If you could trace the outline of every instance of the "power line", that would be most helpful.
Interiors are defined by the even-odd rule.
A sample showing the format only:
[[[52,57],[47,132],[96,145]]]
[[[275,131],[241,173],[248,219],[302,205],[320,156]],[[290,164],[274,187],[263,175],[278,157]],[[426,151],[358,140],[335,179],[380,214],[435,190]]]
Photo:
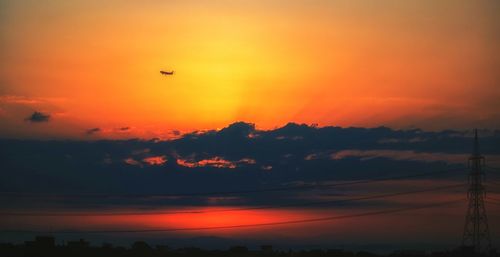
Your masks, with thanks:
[[[491,201],[496,201],[500,203],[500,199],[499,199],[488,197],[485,198]]]
[[[490,180],[489,180],[485,183],[495,185],[499,185],[500,187],[500,183]]]
[[[32,197],[36,198],[40,197],[57,198],[132,198],[163,197],[185,197],[202,196],[225,195],[252,194],[251,193],[271,192],[316,189],[327,188],[350,185],[373,183],[392,180],[397,180],[409,178],[413,178],[446,173],[454,171],[463,171],[464,168],[453,169],[445,170],[408,175],[359,180],[328,184],[304,185],[272,188],[231,191],[220,191],[196,193],[151,194],[131,194],[127,195],[97,194],[78,195],[74,194],[52,194],[45,195],[30,193],[6,192],[0,193],[0,197],[6,195],[9,197],[17,196],[18,197]]]
[[[500,207],[500,202],[495,202],[490,200],[486,200],[484,201],[490,204],[499,205]]]
[[[492,170],[499,171],[500,171],[500,168],[488,166],[483,166],[485,167]]]
[[[234,225],[220,226],[204,227],[182,228],[169,228],[141,229],[119,230],[71,230],[49,231],[21,230],[2,230],[0,233],[37,233],[41,234],[50,233],[81,234],[93,234],[116,233],[140,233],[163,232],[190,231],[210,230],[243,228],[256,227],[270,226],[283,225],[296,224],[318,222],[354,218],[396,213],[414,210],[432,208],[449,205],[464,201],[461,198],[460,200],[443,202],[439,203],[417,206],[394,209],[360,213],[356,214],[333,216],[318,218],[296,220],[276,222]]]
[[[50,212],[0,212],[0,216],[104,216],[127,215],[157,215],[164,214],[162,215],[171,214],[196,214],[220,212],[228,212],[241,211],[254,210],[271,209],[287,207],[293,207],[306,206],[321,205],[335,203],[353,202],[367,200],[379,199],[397,196],[413,194],[436,191],[461,187],[467,184],[454,184],[445,186],[428,188],[424,189],[401,192],[382,194],[352,198],[323,201],[308,202],[302,203],[290,203],[278,204],[263,206],[259,206],[236,208],[217,210],[191,211],[175,211],[153,212],[118,212],[94,213],[72,213]]]

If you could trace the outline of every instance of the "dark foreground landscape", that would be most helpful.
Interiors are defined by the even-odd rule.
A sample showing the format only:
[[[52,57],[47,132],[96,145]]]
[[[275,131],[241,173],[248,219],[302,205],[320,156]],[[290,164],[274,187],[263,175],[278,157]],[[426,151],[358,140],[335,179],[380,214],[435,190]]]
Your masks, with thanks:
[[[277,256],[312,257],[321,256],[328,257],[380,256],[403,257],[422,257],[426,256],[439,257],[464,257],[479,256],[473,254],[472,248],[463,247],[451,250],[426,252],[421,250],[400,250],[387,254],[379,254],[363,251],[349,251],[341,249],[288,250],[274,250],[272,245],[263,245],[257,250],[253,250],[243,246],[233,246],[226,250],[207,250],[195,247],[189,247],[173,249],[165,245],[150,245],[146,242],[142,241],[136,241],[129,247],[120,247],[105,243],[100,246],[91,246],[89,242],[83,239],[76,241],[68,241],[60,245],[55,243],[55,238],[51,236],[37,236],[34,241],[27,241],[23,244],[0,243],[0,256],[7,257],[40,257],[79,256],[84,257],[88,256],[125,257],[151,257],[174,256],[194,256],[198,257],[213,256],[231,256],[241,257],[264,256]],[[487,255],[479,255],[493,257],[500,256],[494,249]]]

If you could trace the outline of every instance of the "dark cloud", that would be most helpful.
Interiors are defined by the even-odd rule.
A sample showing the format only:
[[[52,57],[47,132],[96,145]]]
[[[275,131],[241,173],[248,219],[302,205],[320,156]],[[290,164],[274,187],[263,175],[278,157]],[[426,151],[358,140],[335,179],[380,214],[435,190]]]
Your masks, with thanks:
[[[42,113],[43,112],[34,111],[30,116],[26,118],[26,120],[34,123],[47,122],[50,120],[50,114]]]
[[[218,131],[214,130],[184,134],[178,139],[165,141],[151,140],[47,141],[25,140],[0,140],[0,152],[0,185],[0,191],[66,194],[97,193],[106,194],[154,194],[216,192],[277,187],[300,182],[305,184],[376,178],[383,176],[396,176],[454,168],[466,168],[467,158],[473,145],[470,132],[450,131],[429,132],[416,129],[408,130],[393,130],[385,127],[366,128],[317,127],[292,123],[274,130],[257,130],[253,124],[238,122]],[[272,204],[272,201],[291,202],[308,197],[296,192],[269,192],[265,194],[242,195],[238,203],[249,205],[256,204]],[[488,162],[500,155],[500,131],[482,131],[480,144]],[[204,204],[207,200],[201,196],[187,199],[160,199],[153,203],[158,205],[179,204]],[[445,179],[460,180],[466,177],[466,172],[449,173],[435,179]],[[109,199],[102,204],[130,204],[130,201]],[[97,132],[98,127],[88,131]],[[332,194],[339,193],[333,189]],[[150,198],[147,203],[153,204]]]
[[[130,127],[121,127],[117,129],[120,131],[126,131],[130,130]]]
[[[96,127],[97,128],[93,128],[86,130],[86,134],[88,135],[92,135],[101,131],[101,129]]]

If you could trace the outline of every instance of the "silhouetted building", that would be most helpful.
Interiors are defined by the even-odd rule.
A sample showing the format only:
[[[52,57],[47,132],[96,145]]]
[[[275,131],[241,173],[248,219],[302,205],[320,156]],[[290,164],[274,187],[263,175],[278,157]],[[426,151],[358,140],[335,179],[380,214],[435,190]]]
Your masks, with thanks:
[[[161,252],[166,252],[170,251],[170,248],[168,246],[164,245],[156,245],[155,249],[156,247],[156,251],[157,250]]]
[[[244,253],[248,252],[248,248],[244,246],[232,246],[229,250],[229,252],[234,253]]]
[[[400,250],[395,252],[394,252],[393,256],[412,256],[417,257],[426,256],[426,252],[425,251],[417,250]]]
[[[89,247],[90,243],[87,241],[83,239],[81,239],[77,241],[68,241],[66,245],[69,248],[85,248]]]
[[[132,245],[132,249],[134,250],[145,251],[153,249],[145,242],[143,241],[137,241]]]
[[[272,253],[273,251],[273,246],[271,245],[262,245],[261,247],[261,251],[265,253]]]
[[[26,241],[25,244],[28,247],[34,247],[38,248],[47,249],[54,248],[55,246],[55,238],[51,236],[37,236],[35,239],[35,241]]]
[[[103,243],[101,247],[103,249],[112,249],[113,247],[114,246],[110,243]]]
[[[339,249],[328,249],[326,252],[327,256],[355,256],[351,253],[343,251],[345,250]]]

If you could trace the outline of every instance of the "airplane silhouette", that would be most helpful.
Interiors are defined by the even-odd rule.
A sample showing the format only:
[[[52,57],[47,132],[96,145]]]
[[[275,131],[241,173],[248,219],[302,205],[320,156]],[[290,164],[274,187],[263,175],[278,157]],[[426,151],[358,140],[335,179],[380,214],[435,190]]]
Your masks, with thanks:
[[[161,71],[159,72],[163,75],[174,75],[174,71]]]

